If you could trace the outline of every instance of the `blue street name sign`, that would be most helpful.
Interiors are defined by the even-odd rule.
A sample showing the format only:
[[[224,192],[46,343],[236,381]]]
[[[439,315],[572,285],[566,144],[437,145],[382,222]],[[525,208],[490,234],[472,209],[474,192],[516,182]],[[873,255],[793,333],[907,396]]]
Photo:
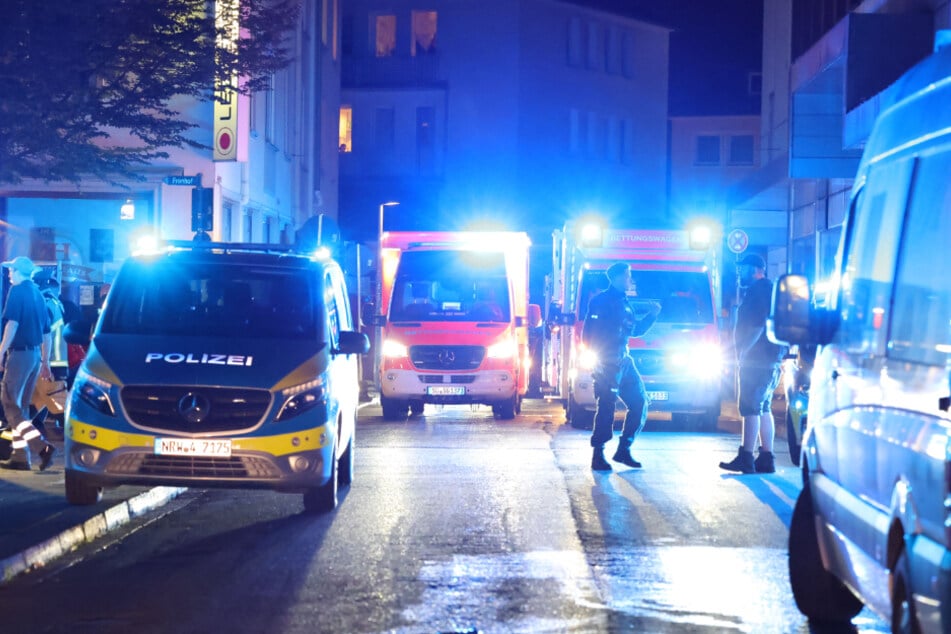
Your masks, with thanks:
[[[192,186],[201,187],[201,175],[195,175],[193,176],[168,176],[164,177],[163,182],[168,185],[187,186]]]

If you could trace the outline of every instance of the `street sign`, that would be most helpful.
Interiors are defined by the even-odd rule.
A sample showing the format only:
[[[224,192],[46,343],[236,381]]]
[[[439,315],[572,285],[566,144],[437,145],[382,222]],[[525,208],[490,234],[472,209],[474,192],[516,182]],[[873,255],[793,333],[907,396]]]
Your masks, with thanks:
[[[749,245],[749,238],[746,232],[741,229],[734,229],[727,235],[727,244],[728,248],[732,253],[737,254],[741,253],[746,250]]]
[[[185,186],[201,187],[201,174],[190,176],[168,176],[164,177],[163,182],[168,185]]]

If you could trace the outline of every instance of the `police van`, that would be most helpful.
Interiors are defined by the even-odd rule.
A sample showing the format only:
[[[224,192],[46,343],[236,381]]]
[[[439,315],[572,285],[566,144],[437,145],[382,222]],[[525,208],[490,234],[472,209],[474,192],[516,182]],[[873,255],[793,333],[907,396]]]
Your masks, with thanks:
[[[836,275],[826,304],[814,302],[806,278],[790,275],[779,278],[773,300],[771,336],[784,342],[819,346],[812,369],[807,424],[801,455],[804,483],[790,524],[789,561],[791,587],[800,610],[814,621],[847,621],[865,605],[888,619],[894,632],[950,632],[951,628],[951,421],[948,410],[951,361],[951,100],[951,48],[943,48],[911,70],[887,92],[895,102],[880,115],[864,150],[836,260]]]
[[[369,350],[368,337],[355,331],[342,271],[330,257],[301,255],[272,246],[198,242],[170,245],[152,253],[133,256],[123,264],[111,288],[95,328],[88,354],[77,374],[65,414],[65,487],[68,503],[83,505],[98,503],[103,488],[126,484],[207,487],[260,488],[302,493],[306,511],[329,511],[337,506],[338,485],[349,485],[353,476],[354,431],[359,395],[358,356]]]

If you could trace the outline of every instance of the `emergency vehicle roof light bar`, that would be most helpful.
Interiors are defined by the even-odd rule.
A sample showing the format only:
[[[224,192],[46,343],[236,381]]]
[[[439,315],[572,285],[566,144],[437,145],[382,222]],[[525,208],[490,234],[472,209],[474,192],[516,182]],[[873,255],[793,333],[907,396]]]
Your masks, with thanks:
[[[198,242],[187,240],[166,240],[163,244],[169,247],[194,250],[220,250],[228,252],[235,252],[239,251],[250,252],[270,252],[287,253],[294,252],[293,245],[289,245],[269,243],[231,243],[204,241],[206,242]]]

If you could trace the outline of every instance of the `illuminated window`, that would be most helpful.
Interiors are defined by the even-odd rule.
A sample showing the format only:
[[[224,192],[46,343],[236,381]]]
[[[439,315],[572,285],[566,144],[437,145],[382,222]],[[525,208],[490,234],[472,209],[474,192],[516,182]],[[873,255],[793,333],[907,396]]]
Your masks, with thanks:
[[[352,108],[349,106],[342,106],[340,109],[339,124],[339,139],[338,144],[340,152],[345,153],[352,152]]]
[[[433,11],[412,11],[412,35],[411,56],[431,54],[435,52],[437,28],[437,12]]]
[[[375,39],[375,53],[376,57],[389,57],[394,54],[396,47],[396,15],[377,15],[373,18],[375,21],[374,25]]]

